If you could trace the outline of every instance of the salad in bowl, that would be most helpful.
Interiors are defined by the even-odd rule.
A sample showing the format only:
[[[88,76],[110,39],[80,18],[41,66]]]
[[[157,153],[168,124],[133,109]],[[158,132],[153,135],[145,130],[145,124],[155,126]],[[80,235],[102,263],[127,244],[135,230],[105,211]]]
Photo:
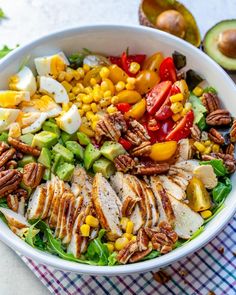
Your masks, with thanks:
[[[193,69],[184,70],[187,62],[185,55],[176,51],[170,56],[164,56],[158,49],[149,57],[144,53],[130,54],[128,49],[118,56],[109,56],[92,52],[87,49],[67,56],[61,51],[49,56],[39,56],[34,59],[35,69],[24,65],[9,80],[9,89],[0,91],[0,216],[17,236],[36,249],[56,255],[65,260],[86,264],[103,266],[135,263],[164,255],[189,242],[204,231],[204,227],[223,207],[224,202],[232,188],[230,177],[235,171],[234,144],[236,140],[236,122],[228,110],[224,108],[216,89],[210,85]]]

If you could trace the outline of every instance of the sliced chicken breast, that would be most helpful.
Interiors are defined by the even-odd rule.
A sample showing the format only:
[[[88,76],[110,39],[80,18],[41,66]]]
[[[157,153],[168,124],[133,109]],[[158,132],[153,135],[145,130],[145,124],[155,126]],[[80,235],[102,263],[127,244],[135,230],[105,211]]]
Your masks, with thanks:
[[[54,193],[54,188],[53,181],[47,181],[46,185],[47,189],[46,198],[43,211],[42,216],[41,218],[44,219],[48,217],[49,210],[50,208]]]
[[[57,236],[61,239],[62,239],[66,236],[67,232],[67,216],[70,206],[71,199],[75,197],[74,196],[72,193],[68,192],[66,192],[66,199],[63,208],[62,213],[62,217],[61,221],[59,235]]]
[[[97,173],[94,178],[93,182],[92,197],[92,201],[98,218],[102,227],[112,233],[113,235],[118,237],[122,235],[122,232],[120,226],[120,221],[121,213],[120,211],[121,207],[121,203],[116,193],[111,186],[107,180],[103,177],[101,173]]]
[[[136,234],[140,228],[144,225],[145,221],[142,217],[142,214],[140,208],[138,204],[136,204],[134,210],[130,216],[129,218],[134,224],[134,226],[133,233]]]
[[[66,235],[63,240],[64,245],[69,243],[71,239],[73,226],[75,211],[75,198],[73,194],[73,197],[71,197],[68,211],[66,217]]]
[[[186,138],[179,141],[178,146],[178,155],[176,161],[176,163],[188,160],[192,158],[193,152],[193,146],[191,140]]]
[[[6,208],[0,208],[0,212],[3,214],[6,219],[8,223],[9,227],[18,228],[16,229],[21,229],[26,227],[30,227],[31,226],[28,222],[26,218],[20,214],[13,211],[13,210]]]
[[[47,190],[45,185],[43,184],[39,186],[38,186],[34,192],[31,196],[29,202],[27,213],[27,219],[30,220],[41,218],[42,214],[43,214],[44,206],[46,198],[46,194]]]
[[[173,181],[172,177],[169,177],[165,175],[159,175],[158,178],[161,183],[163,187],[169,194],[173,196],[177,199],[182,200],[186,198],[186,196],[185,189],[181,188],[177,183]]]
[[[202,226],[204,221],[202,217],[197,213],[191,209],[188,205],[181,201],[171,196],[169,196],[170,201],[175,215],[174,228],[174,229],[178,235],[180,237],[184,239],[189,239],[194,232]]]

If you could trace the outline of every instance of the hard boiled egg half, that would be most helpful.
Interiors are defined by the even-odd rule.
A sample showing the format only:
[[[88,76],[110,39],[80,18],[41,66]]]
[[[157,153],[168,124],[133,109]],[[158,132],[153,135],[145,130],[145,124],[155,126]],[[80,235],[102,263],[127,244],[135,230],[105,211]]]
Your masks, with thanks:
[[[35,58],[34,62],[35,62],[36,69],[38,73],[39,76],[46,76],[50,75],[57,76],[59,73],[60,72],[65,70],[67,65],[69,65],[69,61],[68,60],[63,52],[58,52],[57,54]]]
[[[26,91],[21,91],[7,90],[3,90],[1,91],[0,92],[0,107],[7,108],[11,108],[16,106],[23,101],[29,101],[30,99],[30,92]]]
[[[20,110],[16,109],[12,109],[0,108],[0,132],[5,131],[3,130],[8,130],[11,124],[16,121],[17,118],[20,112]]]
[[[70,134],[72,134],[76,132],[79,128],[81,124],[81,119],[80,114],[76,105],[72,105],[70,109],[59,117],[57,118],[56,119],[58,126],[64,131]]]
[[[9,87],[11,90],[26,91],[30,92],[31,97],[34,93],[35,93],[37,88],[36,81],[36,80],[32,72],[29,68],[25,66],[15,75],[11,77],[9,83]]]

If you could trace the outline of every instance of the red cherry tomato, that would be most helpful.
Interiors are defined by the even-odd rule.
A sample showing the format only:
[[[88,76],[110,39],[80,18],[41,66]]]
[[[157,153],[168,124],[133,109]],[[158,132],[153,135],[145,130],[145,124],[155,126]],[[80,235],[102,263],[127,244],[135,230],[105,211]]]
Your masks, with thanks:
[[[118,103],[116,106],[119,111],[123,113],[126,113],[127,112],[131,109],[131,105],[128,103]]]
[[[129,141],[123,138],[120,138],[119,141],[119,143],[123,146],[125,150],[129,150],[132,146],[132,143]]]
[[[171,130],[175,124],[175,123],[172,119],[168,119],[162,122],[161,126],[156,135],[157,139],[158,142],[162,142],[165,141],[168,134]]]
[[[145,122],[141,125],[143,125],[147,132],[150,137],[150,141],[152,145],[153,144],[157,142],[157,132],[159,131],[152,131],[148,128],[148,124],[149,123]]]
[[[110,56],[109,59],[112,64],[115,64],[122,68],[122,66],[121,57],[114,56]]]
[[[156,119],[161,121],[165,120],[169,118],[173,115],[173,113],[169,105],[165,104],[167,105],[163,105],[160,109],[156,114],[155,117]]]
[[[190,129],[193,125],[194,118],[194,114],[192,110],[190,110],[174,127],[167,136],[166,139],[167,141],[171,140],[178,141],[184,138],[187,138],[189,135],[191,131]]]
[[[123,70],[130,76],[137,76],[135,75],[138,73],[134,74],[129,71],[130,67],[130,65],[132,62],[136,62],[140,64],[142,64],[146,57],[147,56],[142,54],[132,55],[127,55],[126,52],[123,52],[121,56],[121,61]]]
[[[146,97],[147,103],[147,112],[152,115],[154,115],[156,112],[162,105],[165,101],[170,91],[172,83],[169,81],[164,81],[153,87],[153,88],[147,95],[147,99]]]
[[[170,57],[166,57],[162,62],[159,69],[159,74],[162,81],[166,81],[168,80],[173,82],[174,83],[177,79],[175,66],[172,58]]]
[[[178,86],[174,85],[172,85],[171,91],[170,95],[174,95],[180,93],[181,93],[181,91]]]

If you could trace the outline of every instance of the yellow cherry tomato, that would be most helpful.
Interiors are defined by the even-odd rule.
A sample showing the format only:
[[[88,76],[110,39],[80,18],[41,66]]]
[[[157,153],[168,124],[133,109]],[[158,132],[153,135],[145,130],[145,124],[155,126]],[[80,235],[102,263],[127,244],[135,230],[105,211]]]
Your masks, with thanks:
[[[126,113],[125,114],[125,118],[127,118],[131,117],[137,120],[141,119],[144,114],[146,110],[146,101],[145,99],[141,99],[140,101],[133,105],[131,109]]]
[[[137,75],[136,80],[135,87],[138,92],[142,95],[145,94],[151,90],[156,84],[160,82],[160,78],[158,74],[155,72],[151,70],[143,70]]]
[[[117,94],[117,98],[118,98],[116,102],[117,103],[124,103],[124,102],[128,103],[133,104],[141,100],[142,98],[139,92],[138,92],[134,90],[124,90],[122,91]]]
[[[102,80],[100,74],[101,68],[103,67],[96,67],[92,69],[87,72],[84,78],[84,85],[85,87],[90,86],[90,82],[92,78],[96,80],[97,83],[100,83]]]
[[[116,84],[121,81],[126,82],[126,81],[128,77],[128,76],[123,69],[122,69],[118,66],[114,64],[109,67],[110,72],[109,77],[109,79],[115,84]]]
[[[155,161],[164,161],[168,160],[175,154],[177,147],[177,142],[175,141],[167,141],[169,142],[165,142],[157,143],[153,144],[151,149],[150,158],[154,160]]]
[[[143,64],[142,69],[145,70],[150,70],[154,71],[158,73],[159,71],[159,69],[160,65],[164,58],[163,54],[160,52],[158,52],[154,54],[146,59]]]

